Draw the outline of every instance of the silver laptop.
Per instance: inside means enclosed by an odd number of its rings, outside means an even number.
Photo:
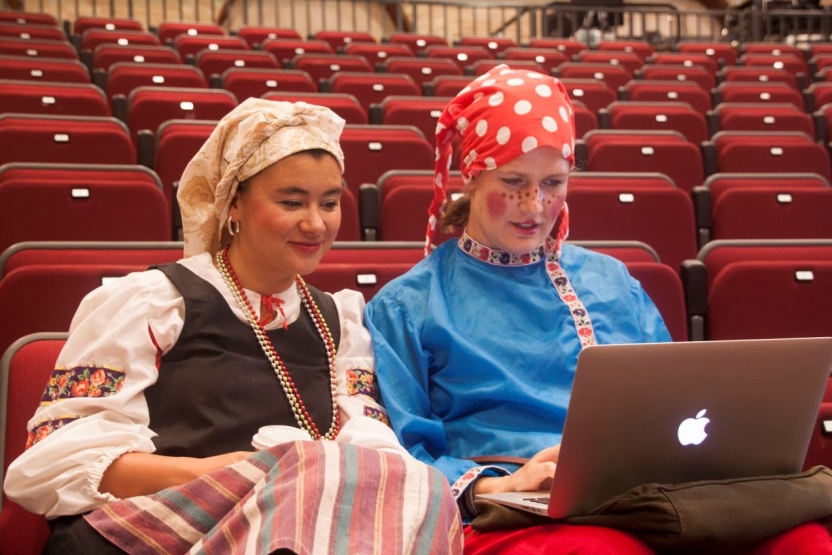
[[[589,346],[580,354],[562,439],[561,448],[551,491],[478,495],[482,498],[555,518],[584,515],[611,498],[645,483],[678,483],[691,481],[793,473],[801,470],[824,391],[832,369],[832,338],[782,339]]]

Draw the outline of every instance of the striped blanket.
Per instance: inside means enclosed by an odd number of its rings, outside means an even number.
[[[268,554],[284,548],[299,555],[336,554],[404,554],[423,555],[462,554],[463,541],[460,517],[443,474],[410,458],[331,441],[302,441],[280,445],[257,453],[243,461],[211,473],[182,486],[166,489],[156,494],[126,499],[105,505],[85,516],[90,525],[115,545],[131,554]]]

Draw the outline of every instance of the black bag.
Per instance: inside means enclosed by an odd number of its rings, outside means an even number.
[[[569,524],[604,526],[624,531],[638,538],[655,550],[710,552],[739,547],[774,535],[809,521],[832,521],[832,471],[822,466],[818,466],[799,474],[743,478],[717,481],[701,481],[678,484],[648,484],[637,487],[608,501],[584,516],[571,517],[558,521],[482,500],[474,501],[480,514],[471,523],[474,529],[482,531],[513,529],[557,522]]]

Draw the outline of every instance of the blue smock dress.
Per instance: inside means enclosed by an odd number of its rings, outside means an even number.
[[[465,458],[486,455],[532,456],[542,449],[560,443],[578,356],[582,346],[574,303],[569,305],[545,257],[515,256],[486,249],[465,236],[460,241],[448,240],[404,275],[388,283],[366,306],[365,323],[372,334],[378,383],[392,426],[403,444],[414,457],[443,471],[458,496],[482,470],[494,474]],[[629,275],[623,263],[608,256],[565,243],[557,261],[572,287],[565,292],[576,295],[591,320],[591,331],[597,344],[671,341],[660,314],[639,283]]]

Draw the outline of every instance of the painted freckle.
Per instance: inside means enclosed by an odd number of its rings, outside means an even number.
[[[509,196],[509,200],[514,200],[514,195],[512,194],[510,195]]]
[[[501,193],[502,198],[506,198],[506,193]]]

